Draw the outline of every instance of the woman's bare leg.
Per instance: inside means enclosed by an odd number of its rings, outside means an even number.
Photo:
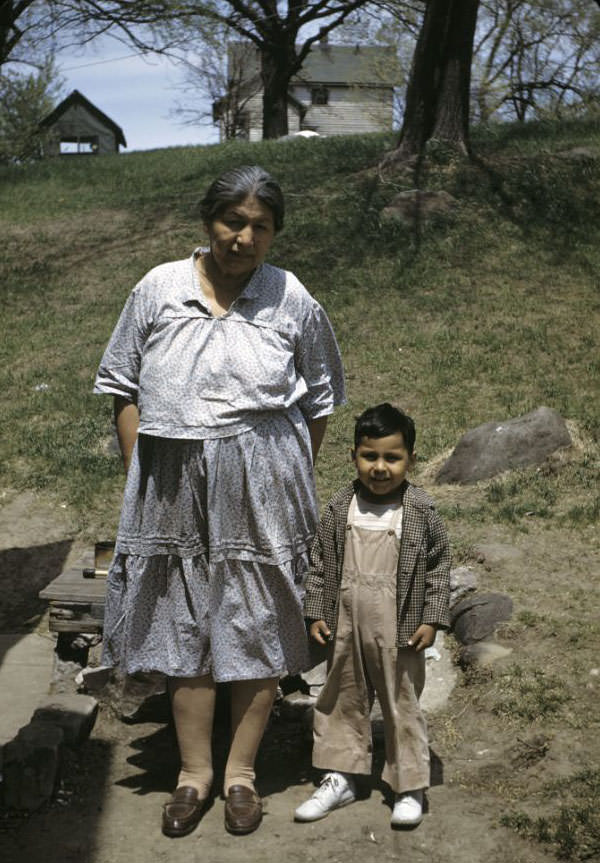
[[[255,772],[254,768],[257,752],[266,727],[277,690],[278,678],[235,681],[231,683],[231,747],[225,770],[224,791],[226,795],[231,786],[240,785],[254,789]]]
[[[178,779],[177,787],[191,786],[197,789],[201,799],[207,797],[213,780],[212,757],[212,735],[216,694],[216,686],[211,674],[202,677],[192,678],[169,678],[169,689],[181,762],[181,768]]]

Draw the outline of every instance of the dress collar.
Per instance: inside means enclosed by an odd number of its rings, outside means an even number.
[[[185,290],[182,298],[184,302],[198,302],[210,312],[210,307],[203,293],[196,265],[197,259],[203,254],[207,253],[210,249],[200,246],[193,250],[190,260],[191,278]],[[254,298],[258,296],[260,292],[259,281],[259,275],[263,266],[261,263],[254,271],[248,282],[239,296],[234,301],[234,303]]]

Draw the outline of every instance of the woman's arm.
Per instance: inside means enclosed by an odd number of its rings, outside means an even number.
[[[328,417],[326,416],[309,421],[308,425],[312,448],[313,466],[316,462],[318,453],[324,437],[327,425]]]
[[[139,422],[139,413],[136,405],[130,401],[120,396],[114,396],[114,414],[118,440],[126,473],[128,471],[134,446],[136,442]]]

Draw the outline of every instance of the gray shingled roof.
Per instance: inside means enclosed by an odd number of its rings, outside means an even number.
[[[300,71],[292,80],[312,85],[348,85],[395,86],[398,76],[398,62],[394,47],[370,46],[358,46],[335,45],[328,43],[316,43],[305,60]],[[237,42],[229,42],[228,47],[230,65],[234,56],[244,56],[242,52],[248,51],[247,43]],[[255,64],[248,62],[252,75],[258,73],[260,66],[257,53]]]
[[[398,70],[396,54],[394,48],[375,46],[346,46],[318,43],[312,49],[295,79],[314,84],[363,84],[392,86],[396,83]]]

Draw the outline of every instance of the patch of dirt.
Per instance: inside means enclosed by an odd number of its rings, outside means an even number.
[[[474,557],[465,562],[477,572],[480,590],[497,590],[513,597],[514,617],[498,631],[498,642],[511,649],[511,654],[488,667],[462,672],[446,706],[428,716],[434,780],[427,796],[427,816],[415,831],[390,830],[390,798],[378,777],[383,761],[383,740],[375,738],[373,780],[364,782],[364,798],[318,822],[297,825],[292,819],[294,809],[310,792],[314,778],[310,762],[310,740],[301,722],[274,716],[263,741],[258,766],[258,787],[265,800],[266,814],[260,830],[247,837],[232,837],[223,830],[223,801],[217,795],[194,834],[171,841],[160,833],[160,808],[173,787],[178,762],[173,732],[164,715],[146,716],[143,722],[125,724],[104,704],[91,738],[79,750],[67,752],[62,781],[56,800],[32,815],[0,811],[0,857],[4,863],[218,863],[290,861],[308,863],[357,863],[372,859],[385,863],[402,859],[446,863],[543,863],[556,858],[557,843],[535,841],[500,823],[503,816],[514,812],[536,817],[539,804],[551,815],[561,803],[550,790],[599,762],[597,630],[599,541],[593,530],[570,531],[529,522],[527,532],[508,526],[457,522],[450,526],[452,538],[464,548],[512,546],[521,554]],[[17,619],[24,628],[40,610],[36,597],[40,586],[81,553],[65,512],[32,495],[7,495],[0,513],[4,550],[0,555],[1,586],[12,612],[0,618],[3,627]],[[221,776],[226,748],[226,718],[221,716],[215,738],[215,764]],[[548,697],[556,682],[565,697],[561,702]]]

